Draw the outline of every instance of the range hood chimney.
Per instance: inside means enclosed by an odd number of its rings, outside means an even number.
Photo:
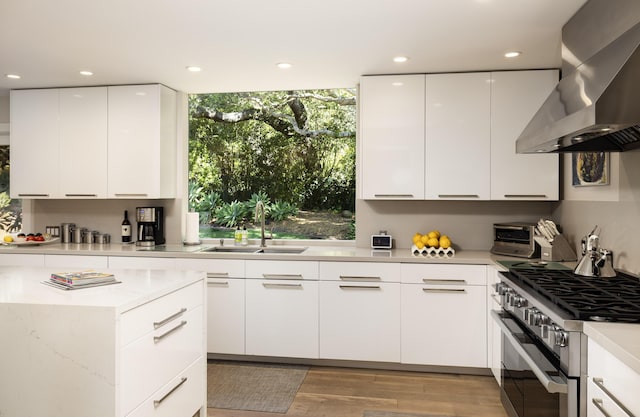
[[[622,152],[640,147],[640,3],[636,0],[615,0],[612,5],[610,0],[589,0],[563,28],[563,72],[567,72],[516,141],[516,153],[599,151]],[[617,9],[618,16],[612,16],[611,9]],[[567,62],[578,62],[566,69]],[[616,37],[612,40],[607,39],[607,35]],[[603,42],[607,42],[605,47],[600,46]],[[587,54],[587,59],[580,61]]]

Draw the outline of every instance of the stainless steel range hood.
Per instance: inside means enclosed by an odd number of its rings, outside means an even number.
[[[554,90],[516,141],[516,153],[596,151],[625,151],[640,147],[640,22],[636,24],[574,69],[571,73],[562,78]],[[599,31],[598,27],[583,27],[583,31]]]

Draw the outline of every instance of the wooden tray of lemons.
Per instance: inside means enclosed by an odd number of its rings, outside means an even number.
[[[455,256],[455,251],[452,246],[452,242],[450,237],[441,233],[437,230],[433,230],[425,234],[416,233],[412,239],[411,253],[415,256],[449,257]]]

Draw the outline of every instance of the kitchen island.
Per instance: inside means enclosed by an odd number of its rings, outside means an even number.
[[[199,412],[203,415],[206,404],[205,316],[206,312],[204,273],[194,272],[147,270],[106,270],[100,272],[112,272],[120,283],[98,287],[73,290],[63,290],[43,284],[53,272],[63,272],[49,268],[1,267],[0,274],[0,413],[3,417],[46,416],[50,417],[175,416],[191,417]]]

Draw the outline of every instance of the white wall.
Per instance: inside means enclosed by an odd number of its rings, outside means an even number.
[[[9,96],[0,96],[0,123],[7,123],[11,120],[10,119]]]

